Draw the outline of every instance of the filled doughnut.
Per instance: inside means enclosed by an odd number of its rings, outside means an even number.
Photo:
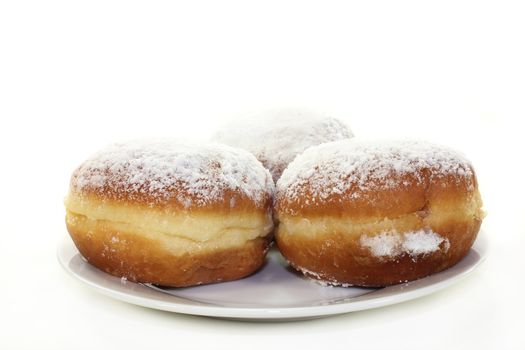
[[[272,237],[273,223],[271,209],[274,186],[270,174],[253,155],[245,151],[218,144],[197,144],[166,140],[153,140],[114,144],[100,151],[77,168],[72,175],[69,193],[65,201],[67,228],[77,248],[89,263],[108,273],[131,281],[178,287],[197,285],[238,279],[253,273],[263,264]]]
[[[465,256],[475,240],[484,214],[476,177],[473,167],[462,155],[442,146],[416,141],[391,141],[385,142],[359,141],[354,139],[333,142],[309,148],[289,165],[277,183],[275,211],[278,222],[276,241],[279,249],[292,266],[306,275],[325,283],[346,286],[350,285],[371,287],[384,286],[410,281],[441,271],[455,264]]]
[[[309,147],[332,141],[351,138],[353,135],[350,129],[345,123],[338,119],[309,110],[285,108],[258,113],[226,125],[212,136],[214,141],[245,149],[252,153],[271,173],[274,181],[277,181],[283,171],[295,157]]]

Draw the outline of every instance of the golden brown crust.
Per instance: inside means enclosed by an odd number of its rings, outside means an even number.
[[[91,227],[83,225],[72,225],[66,221],[68,230],[77,248],[90,264],[112,275],[125,278],[134,282],[149,283],[174,287],[183,287],[238,279],[250,275],[262,266],[271,240],[271,235],[250,240],[240,246],[191,252],[180,255],[176,255],[168,249],[159,241],[137,234],[112,230],[109,226],[95,225]]]
[[[264,194],[260,202],[255,201],[239,191],[224,190],[223,196],[207,203],[205,206],[201,205],[196,205],[197,201],[195,195],[188,192],[182,187],[173,187],[165,189],[167,199],[160,200],[151,192],[146,192],[135,193],[130,191],[126,191],[121,184],[112,184],[108,183],[98,188],[92,188],[86,187],[79,191],[75,191],[73,185],[70,186],[70,190],[73,195],[79,197],[84,197],[94,201],[107,202],[130,206],[146,208],[152,208],[164,211],[181,212],[179,211],[194,212],[218,212],[226,214],[234,211],[237,212],[250,211],[265,212],[272,206],[273,197],[269,194]],[[182,203],[177,199],[181,195],[190,200],[187,204]]]
[[[424,168],[414,173],[400,174],[392,173],[384,177],[381,181],[375,180],[376,184],[365,189],[360,188],[359,183],[355,181],[349,181],[344,192],[334,192],[325,198],[320,198],[313,193],[309,178],[297,186],[297,195],[292,198],[284,195],[282,191],[278,191],[276,196],[275,211],[278,215],[284,214],[294,216],[315,216],[350,217],[356,220],[386,217],[391,218],[423,210],[434,203],[454,199],[470,200],[477,193],[477,182],[473,168],[471,176],[458,176],[453,174],[437,175],[429,169]],[[388,182],[400,184],[396,186],[384,186]]]
[[[290,264],[310,277],[336,284],[346,284],[367,287],[378,287],[401,283],[421,278],[448,268],[454,265],[466,255],[473,243],[479,230],[481,220],[474,218],[460,222],[444,224],[431,228],[449,242],[443,241],[439,250],[414,257],[407,253],[392,257],[373,256],[367,248],[361,245],[359,236],[348,235],[343,232],[336,232],[329,235],[306,237],[302,235],[298,237],[291,234],[280,234],[277,230],[276,239],[277,245]]]

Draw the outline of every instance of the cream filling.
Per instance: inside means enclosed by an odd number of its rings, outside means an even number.
[[[248,212],[231,213],[226,215],[213,213],[167,212],[150,208],[138,208],[131,206],[109,203],[101,203],[85,198],[69,195],[64,202],[68,212],[67,219],[69,225],[82,225],[93,229],[104,228],[163,240],[173,248],[181,248],[204,244],[209,245],[218,245],[222,247],[239,246],[250,240],[268,235],[273,229],[273,221],[270,212],[261,214]]]

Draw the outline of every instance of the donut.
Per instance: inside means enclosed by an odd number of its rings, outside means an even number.
[[[475,240],[484,216],[476,175],[470,162],[462,155],[443,146],[417,141],[368,141],[352,139],[332,142],[310,148],[296,158],[283,173],[276,186],[275,213],[278,224],[275,235],[278,248],[292,266],[307,276],[326,284],[346,286],[381,287],[415,280],[451,267],[465,256]]]
[[[349,127],[340,120],[311,110],[301,109],[284,108],[267,111],[251,115],[245,118],[225,125],[212,136],[212,140],[232,146],[242,148],[252,153],[271,172],[274,182],[278,180],[283,171],[294,158],[309,147],[332,141],[351,138],[353,134]]]
[[[270,174],[250,152],[224,145],[208,143],[202,144],[169,140],[139,140],[111,145],[92,156],[76,169],[71,178],[69,192],[65,201],[67,228],[78,250],[89,263],[108,273],[131,281],[175,287],[183,287],[239,279],[256,271],[263,263],[272,238],[273,225],[272,206],[274,187]]]

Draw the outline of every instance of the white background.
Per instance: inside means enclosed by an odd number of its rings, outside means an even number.
[[[0,1],[0,205],[1,209],[0,254],[0,349],[22,349],[191,348],[205,345],[215,348],[273,348],[280,346],[296,349],[318,347],[433,349],[463,348],[524,349],[523,315],[525,311],[523,250],[525,243],[523,165],[524,134],[520,121],[525,117],[525,13],[523,3],[506,1],[317,1],[187,1],[184,5],[169,1],[19,1]],[[221,120],[250,111],[285,105],[321,108],[349,121],[356,135],[368,137],[414,137],[434,140],[460,149],[470,157],[476,167],[488,216],[483,225],[491,246],[488,260],[471,277],[450,289],[422,299],[380,309],[299,323],[263,324],[232,322],[159,312],[114,301],[85,288],[61,271],[55,257],[56,243],[65,236],[63,200],[71,171],[89,154],[111,141],[144,136],[180,136],[206,138]]]

